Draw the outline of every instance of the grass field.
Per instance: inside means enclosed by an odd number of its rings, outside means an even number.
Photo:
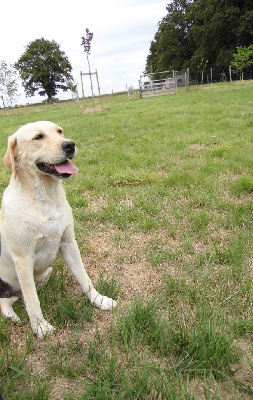
[[[135,98],[130,100],[124,95],[103,98],[104,111],[85,115],[75,103],[60,103],[55,106],[34,106],[8,111],[6,116],[0,109],[1,149],[0,158],[4,155],[8,136],[24,123],[40,120],[50,120],[62,126],[66,137],[74,140],[78,148],[75,164],[79,167],[79,173],[64,183],[76,222],[76,235],[85,266],[99,291],[118,299],[118,308],[112,313],[97,311],[90,306],[60,260],[56,260],[54,272],[46,285],[40,292],[40,299],[45,318],[57,328],[57,333],[43,341],[35,338],[31,332],[22,301],[17,302],[15,309],[23,323],[15,325],[0,318],[0,390],[5,400],[80,399],[169,399],[173,400],[192,399],[251,399],[253,395],[252,247],[253,171],[253,81],[238,84],[215,84],[211,86],[190,88],[189,92],[180,91],[177,95],[146,99]],[[8,184],[10,173],[2,163],[0,169],[0,194]]]

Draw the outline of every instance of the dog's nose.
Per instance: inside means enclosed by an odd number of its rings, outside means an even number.
[[[65,153],[68,157],[74,156],[75,152],[75,143],[71,141],[64,141],[62,144],[62,148]]]

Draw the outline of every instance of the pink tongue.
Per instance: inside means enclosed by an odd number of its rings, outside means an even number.
[[[55,165],[54,166],[57,172],[63,174],[75,175],[78,171],[78,169],[74,164],[67,161],[61,164]]]

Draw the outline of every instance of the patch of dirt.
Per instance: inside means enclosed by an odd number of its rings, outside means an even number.
[[[91,251],[89,255],[84,258],[85,263],[91,279],[95,282],[100,272],[105,271],[110,276],[114,276],[119,282],[121,287],[120,302],[128,303],[132,301],[135,296],[148,296],[155,291],[161,280],[159,269],[154,269],[146,259],[145,248],[152,238],[152,234],[137,233],[127,237],[120,231],[112,227],[108,232],[100,232],[90,237],[89,244]],[[131,203],[131,199],[125,199],[126,201]]]
[[[252,386],[253,380],[253,370],[251,366],[253,365],[253,355],[252,355],[249,343],[245,339],[241,339],[239,344],[241,349],[243,353],[243,356],[238,365],[235,365],[234,368],[237,372],[236,373],[236,378],[240,380],[242,382],[247,383]],[[253,340],[253,336],[252,334],[252,338]]]
[[[87,114],[99,112],[105,110],[101,107],[97,107],[95,108],[89,108],[84,110],[83,113],[83,114]]]
[[[51,391],[49,397],[50,400],[61,400],[65,398],[66,394],[67,393],[72,391],[73,389],[73,383],[72,381],[62,377],[60,378],[56,377],[54,381],[54,387]],[[80,390],[80,395],[83,390],[83,385],[81,385]],[[76,390],[75,391],[76,396],[78,394]],[[75,387],[77,386],[76,384]]]
[[[193,143],[188,146],[188,150],[189,152],[195,154],[193,153],[197,153],[201,151],[202,150],[208,149],[208,146],[198,143]]]

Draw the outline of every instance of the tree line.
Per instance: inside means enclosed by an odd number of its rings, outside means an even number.
[[[247,61],[243,64],[243,68],[252,65],[253,55],[253,11],[252,0],[174,0],[166,6],[167,14],[158,24],[158,29],[150,45],[149,54],[146,60],[146,73],[153,73],[158,71],[173,70],[179,70],[189,68],[193,72],[198,73],[202,72],[205,68],[217,68],[221,70],[227,69],[232,60],[235,69],[240,73],[239,64],[242,69],[242,53],[248,57]]]

